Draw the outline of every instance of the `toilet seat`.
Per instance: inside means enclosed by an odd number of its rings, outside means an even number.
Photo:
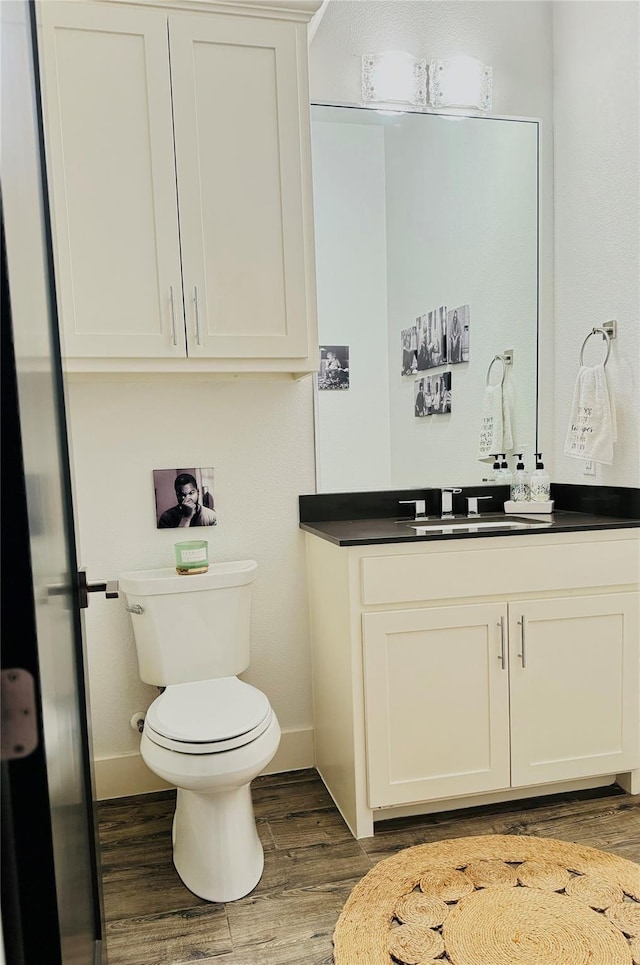
[[[273,712],[266,695],[235,677],[226,677],[169,686],[149,707],[145,720],[145,732],[151,741],[165,748],[185,754],[213,754],[234,749],[250,743],[262,734],[271,723]]]

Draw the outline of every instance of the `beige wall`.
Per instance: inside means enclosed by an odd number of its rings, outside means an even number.
[[[245,678],[266,692],[278,715],[284,732],[281,755],[273,762],[276,770],[313,764],[309,632],[302,535],[297,526],[297,495],[314,489],[312,395],[311,378],[296,382],[216,382],[184,381],[161,376],[139,381],[101,381],[95,378],[69,385],[68,412],[76,493],[80,564],[87,568],[89,580],[114,578],[125,569],[172,565],[174,534],[155,529],[151,470],[179,465],[215,466],[218,522],[210,541],[212,559],[255,558],[259,564],[253,603],[252,664]],[[464,51],[494,66],[494,112],[541,118],[543,126],[543,246],[544,418],[542,447],[550,453],[553,447],[552,214],[552,4],[535,2],[384,0],[354,3],[330,0],[311,46],[311,100],[353,102],[359,99],[360,56],[367,51],[396,47],[439,58]],[[85,616],[98,796],[132,793],[154,786],[137,754],[139,739],[128,723],[133,713],[146,708],[157,692],[138,681],[133,640],[124,602],[93,599]],[[584,8],[601,8],[606,4],[586,3]],[[567,355],[573,357],[575,345],[567,345]]]

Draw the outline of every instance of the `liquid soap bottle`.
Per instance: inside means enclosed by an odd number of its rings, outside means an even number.
[[[530,500],[530,479],[523,462],[523,453],[518,454],[514,453],[518,460],[512,480],[510,497],[513,502],[523,502]]]
[[[494,460],[490,474],[486,477],[483,477],[483,482],[497,483],[500,482],[500,467],[499,454],[490,453]]]
[[[506,453],[502,453],[502,459],[499,471],[496,475],[496,482],[501,485],[506,485],[511,488],[513,481],[513,475],[508,466],[506,458]]]
[[[536,470],[531,474],[530,485],[531,500],[538,502],[545,502],[550,500],[550,478],[544,467],[542,460],[542,453],[535,453],[536,463]]]

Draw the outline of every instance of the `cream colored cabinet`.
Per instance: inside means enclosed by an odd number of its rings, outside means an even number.
[[[505,607],[499,604],[364,613],[363,619],[364,682],[369,806],[378,807],[493,790],[510,785],[509,721],[509,696],[506,647],[503,651],[498,630],[505,616]]]
[[[640,793],[640,613],[638,533],[629,530],[486,538],[404,544],[340,547],[306,534],[311,620],[316,767],[356,837],[371,835],[376,820],[613,783]]]
[[[167,3],[138,6],[105,1],[94,3],[47,2],[39,6],[45,125],[64,354],[68,370],[110,370],[304,373],[317,369],[317,349],[310,169],[306,23],[320,2],[295,3],[262,10],[241,2],[202,4],[198,12]]]
[[[375,807],[472,794],[511,787],[526,787],[636,768],[640,755],[638,594],[627,593],[588,597],[369,613],[363,615],[364,679],[369,805]]]
[[[640,766],[640,631],[639,620],[640,596],[634,592],[509,603],[511,740],[511,786],[520,787],[603,774],[621,773]]]

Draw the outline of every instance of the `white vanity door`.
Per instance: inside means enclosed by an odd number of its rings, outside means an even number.
[[[175,123],[175,138],[188,345],[188,354],[195,357],[244,358],[305,358],[310,355],[309,321],[315,321],[315,297],[311,211],[306,211],[306,194],[310,197],[309,137],[307,128],[306,29],[305,24],[221,14],[214,16],[170,14],[169,28]]]
[[[633,592],[595,596],[509,603],[511,697],[512,785],[521,786],[629,771],[640,766],[639,700],[640,678],[638,626],[639,596]]]
[[[389,806],[489,791],[510,786],[508,649],[506,639],[506,605],[497,603],[428,609],[399,610],[363,614],[365,702],[369,797],[369,807]]]
[[[40,3],[47,152],[52,201],[59,303],[63,332],[64,354],[69,357],[185,357],[185,341],[173,140],[166,14],[162,10],[126,8],[121,4]]]

